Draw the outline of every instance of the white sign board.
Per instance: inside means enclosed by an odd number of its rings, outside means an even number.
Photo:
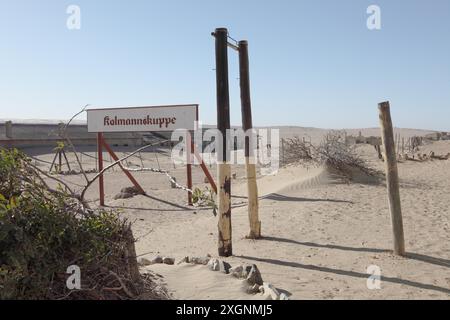
[[[88,109],[87,114],[88,132],[130,132],[171,131],[178,129],[195,130],[195,123],[198,119],[198,105],[174,105],[172,106],[138,107],[120,108]]]

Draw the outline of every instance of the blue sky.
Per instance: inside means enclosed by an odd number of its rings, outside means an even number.
[[[390,99],[394,124],[399,127],[450,130],[450,0],[371,0],[279,0],[227,0],[155,1],[73,0],[10,1],[0,0],[0,118],[24,118],[67,119],[87,103],[97,107],[199,103],[203,123],[215,124],[216,116],[214,40],[210,34],[216,27],[227,27],[234,38],[249,40],[254,125],[293,125],[329,128],[351,128],[378,126],[377,103]],[[240,124],[240,109],[237,53],[230,51],[230,88],[232,124]],[[381,7],[382,30],[369,31],[366,26],[367,8],[371,3]],[[81,8],[81,30],[66,29],[67,7],[73,3]]]

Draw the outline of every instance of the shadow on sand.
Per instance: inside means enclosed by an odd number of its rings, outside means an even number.
[[[347,251],[361,252],[376,253],[392,253],[392,251],[384,249],[371,248],[359,247],[351,247],[329,244],[320,244],[309,242],[302,242],[290,239],[281,238],[277,237],[265,237],[261,240],[288,243],[294,244],[311,247],[333,249]],[[438,266],[450,268],[450,260],[434,257],[413,253],[408,252],[405,258],[406,258],[423,262],[436,265]]]
[[[262,199],[267,199],[276,201],[287,202],[325,202],[338,203],[342,203],[355,204],[351,201],[342,200],[330,199],[316,199],[310,198],[296,197],[288,196],[276,193],[273,193],[266,196],[262,197]]]
[[[202,207],[186,206],[180,205],[174,202],[172,202],[155,197],[148,194],[140,195],[148,198],[162,203],[175,208],[176,209],[166,209],[134,207],[120,206],[105,206],[113,209],[123,209],[141,211],[150,211],[171,212],[181,212],[186,211],[190,212],[195,211],[201,211],[212,210],[212,207]],[[242,207],[248,205],[245,203],[240,204],[232,204],[232,208],[237,208]]]
[[[239,258],[283,266],[329,273],[340,275],[368,279],[368,274],[320,266],[304,264],[296,262],[284,261],[275,259],[251,257],[252,256],[239,256]],[[309,242],[301,242],[294,240],[275,237],[265,237],[260,241],[271,241],[287,243],[311,247],[332,249],[348,251],[376,253],[391,253],[391,251],[382,249],[372,248],[350,247],[328,244],[320,244]],[[391,277],[382,276],[382,281],[419,288],[421,289],[430,290],[441,292],[446,294],[450,294],[450,289],[429,284],[425,284],[413,281]],[[419,261],[443,267],[450,268],[450,260],[413,253],[407,253],[405,258]]]

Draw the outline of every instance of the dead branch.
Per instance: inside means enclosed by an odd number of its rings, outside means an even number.
[[[66,183],[60,179],[47,173],[30,163],[29,162],[29,166],[39,173],[35,175],[38,177],[39,177],[42,182],[45,183],[48,188],[49,189],[48,185],[45,182],[39,174],[40,174],[59,183],[65,187],[71,194],[75,199],[76,197],[76,193],[69,187],[67,183]]]
[[[122,278],[118,276],[115,272],[111,271],[110,270],[109,274],[115,277],[118,282],[120,283],[121,287],[119,287],[118,290],[123,289],[123,290],[128,296],[129,297],[133,299],[137,297],[129,291]],[[109,288],[109,290],[113,290],[116,291],[117,289],[115,288],[113,289]]]
[[[107,171],[115,166],[119,164],[121,165],[121,162],[131,157],[137,153],[142,151],[153,146],[157,145],[161,143],[161,141],[158,142],[153,144],[151,144],[147,145],[140,148],[123,157],[112,163],[104,168],[99,172],[90,180],[89,179],[86,185],[81,192],[80,197],[81,201],[84,201],[85,194],[89,187],[102,175]],[[165,140],[162,142],[166,142],[170,140]]]
[[[300,163],[304,165],[325,165],[337,171],[345,176],[351,176],[350,169],[357,169],[363,173],[372,176],[376,176],[380,174],[377,170],[371,168],[367,165],[366,161],[357,154],[353,146],[349,146],[345,141],[344,134],[338,131],[329,131],[319,145],[314,145],[310,142],[301,140],[297,137],[291,139],[287,139],[285,149],[284,164]]]
[[[75,156],[77,162],[84,177],[86,181],[86,182],[90,182],[83,168],[83,166],[79,158],[76,150],[67,132],[68,127],[73,120],[79,115],[84,112],[89,105],[88,103],[83,109],[74,115],[72,117],[63,128],[62,132],[60,132],[60,137],[62,134],[62,138],[66,140],[73,152]]]
[[[176,189],[180,189],[191,193],[193,192],[192,190],[180,184],[176,181],[175,177],[171,176],[168,171],[160,169],[152,168],[141,167],[139,168],[133,168],[123,167],[123,169],[132,172],[152,172],[166,175],[170,182],[174,185]]]

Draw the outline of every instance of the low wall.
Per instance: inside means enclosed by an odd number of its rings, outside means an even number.
[[[0,146],[21,148],[38,147],[46,147],[50,146],[55,147],[57,142],[63,140],[59,135],[63,126],[59,124],[46,124],[40,123],[36,124],[28,123],[12,123],[7,121],[0,124]],[[97,137],[95,133],[87,133],[87,124],[76,124],[68,126],[67,131],[68,135],[75,146],[95,146],[97,142]],[[141,134],[131,133],[104,133],[105,140],[111,145],[126,146],[141,146],[143,140]]]

